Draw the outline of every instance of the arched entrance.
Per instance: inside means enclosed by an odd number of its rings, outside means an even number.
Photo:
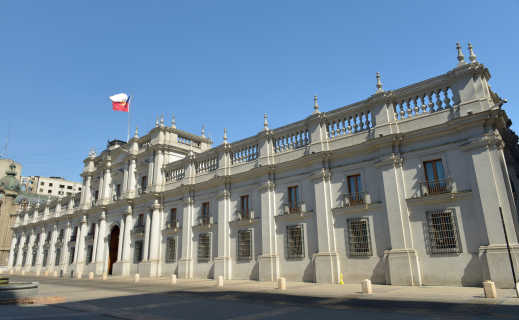
[[[116,262],[118,254],[118,248],[119,236],[120,230],[118,226],[114,226],[110,234],[109,247],[108,268],[108,274],[112,275],[113,268],[113,264]]]

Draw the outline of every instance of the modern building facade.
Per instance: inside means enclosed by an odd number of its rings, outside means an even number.
[[[76,276],[91,272],[97,274],[156,276],[174,274],[181,278],[210,278],[272,280],[282,277],[292,280],[337,283],[342,274],[346,283],[368,278],[375,283],[402,285],[480,285],[481,281],[492,279],[500,288],[513,286],[504,231],[505,226],[514,264],[519,256],[517,236],[519,230],[514,194],[504,154],[503,134],[508,128],[508,119],[501,107],[504,102],[489,86],[490,72],[476,58],[470,47],[470,63],[458,47],[458,66],[446,73],[393,91],[384,91],[377,75],[377,91],[367,99],[327,112],[321,112],[315,98],[313,112],[304,119],[272,130],[265,115],[263,130],[249,138],[229,143],[225,131],[223,144],[212,148],[208,138],[191,134],[164,124],[163,119],[141,138],[136,134],[128,143],[114,143],[98,155],[92,152],[84,161],[83,186],[80,196],[69,196],[21,211],[14,230],[9,265],[14,272],[53,272]]]
[[[60,197],[68,196],[72,196],[76,193],[81,192],[82,184],[83,183],[70,181],[60,177],[52,177],[30,176],[23,176],[21,179],[22,184],[26,192],[35,194],[40,195]]]

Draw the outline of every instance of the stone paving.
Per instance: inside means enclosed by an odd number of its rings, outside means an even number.
[[[0,319],[41,319],[45,318],[104,319],[190,319],[194,318],[231,319],[311,318],[317,316],[326,316],[331,319],[347,316],[357,316],[369,319],[423,319],[469,318],[474,319],[519,319],[519,301],[513,290],[498,290],[498,299],[484,299],[482,288],[453,287],[405,287],[373,285],[373,295],[360,294],[360,284],[335,285],[295,282],[288,282],[286,291],[278,290],[276,283],[239,280],[226,280],[223,288],[216,288],[216,280],[178,280],[173,286],[168,278],[151,279],[142,278],[135,284],[132,278],[111,277],[107,279],[79,280],[28,276],[11,276],[12,281],[40,281],[40,296],[58,297],[57,302],[28,306],[2,306],[4,312],[0,314]]]

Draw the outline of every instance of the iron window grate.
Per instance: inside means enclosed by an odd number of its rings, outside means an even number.
[[[252,259],[252,231],[250,230],[242,230],[238,231],[238,259],[243,260],[248,260]]]
[[[167,239],[166,248],[166,263],[172,263],[176,261],[176,239],[172,237],[171,237]]]
[[[448,209],[442,210],[426,211],[427,218],[429,239],[428,238],[430,253],[434,255],[449,254],[456,254],[461,253],[461,247],[460,245],[454,210]]]
[[[350,251],[350,256],[372,256],[372,251],[370,237],[369,222],[367,218],[352,218],[348,219],[347,218],[349,247]]]
[[[58,248],[56,250],[55,262],[55,266],[59,266],[60,262],[61,254],[61,250],[62,249]]]
[[[142,261],[143,253],[143,241],[135,241],[134,252],[134,263],[138,263]]]
[[[198,261],[202,261],[205,262],[210,260],[210,237],[208,233],[201,233],[203,234],[199,234],[198,249]]]
[[[304,258],[304,244],[303,225],[293,225],[291,226],[287,226],[287,258],[291,259],[298,258]]]

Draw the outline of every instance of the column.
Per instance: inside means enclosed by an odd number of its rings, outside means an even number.
[[[164,161],[164,151],[162,150],[157,150],[155,154],[154,164],[153,171],[153,191],[158,192],[162,191],[163,178],[162,169]]]
[[[154,277],[158,275],[159,255],[160,228],[160,212],[161,206],[157,198],[152,206],[151,227],[150,234],[149,257],[149,261],[145,263],[143,269],[145,274],[151,277]]]
[[[24,231],[21,236],[20,241],[18,245],[18,250],[16,260],[16,268],[18,271],[21,267],[23,254],[23,247],[25,243],[26,239],[26,235]]]
[[[218,209],[218,221],[217,225],[218,229],[218,254],[215,258],[215,270],[214,274],[215,278],[222,275],[226,279],[232,279],[230,244],[229,222],[231,217],[230,198],[230,184],[225,184],[224,188],[217,197],[218,201],[217,207]]]
[[[119,275],[126,276],[130,274],[131,254],[131,231],[133,226],[132,221],[132,206],[127,206],[127,212],[124,217],[121,217],[121,226],[119,238],[119,249],[121,249],[118,253],[118,257],[121,250],[122,252],[118,260],[114,265],[113,273]]]
[[[385,280],[393,285],[421,285],[422,282],[419,262],[417,253],[413,245],[409,215],[405,198],[403,171],[402,170],[402,158],[397,154],[392,154],[381,159],[375,165],[381,170],[384,192],[384,196],[390,237],[391,249],[384,252],[388,263],[388,271],[389,279]]]
[[[29,245],[28,245],[26,261],[25,265],[23,267],[26,269],[30,268],[32,266],[33,252],[33,248],[36,237],[36,235],[34,232],[34,230],[31,230],[31,234],[29,238]]]
[[[104,173],[103,184],[103,203],[110,203],[112,200],[112,190],[110,186],[111,184],[111,170],[110,168],[106,168]],[[108,167],[109,163],[107,163]]]
[[[130,159],[129,169],[128,184],[128,198],[134,198],[136,194],[136,175],[135,177],[136,171],[136,160],[134,156],[133,155]]]
[[[312,175],[312,179],[314,184],[315,206],[316,225],[317,229],[318,253],[314,255],[315,271],[315,281],[318,283],[338,283],[340,275],[340,262],[336,247],[335,238],[335,231],[331,207],[332,200],[331,199],[330,172],[324,165],[323,168]]]
[[[97,243],[98,239],[99,227],[99,223],[95,223],[94,226],[94,235],[93,242],[92,247],[93,245],[92,258],[92,262],[90,262],[95,264],[96,260]]]
[[[86,216],[83,216],[78,232],[78,241],[77,250],[76,271],[77,275],[81,275],[85,264],[85,245],[86,235],[88,231],[87,221]]]
[[[276,237],[275,210],[276,212],[275,189],[275,185],[273,181],[273,174],[269,172],[269,175],[259,189],[260,193],[261,205],[262,254],[259,258],[259,281],[276,281],[279,277],[279,256],[277,250]]]
[[[121,194],[123,198],[127,198],[128,188],[128,174],[129,166],[127,162],[124,167],[123,176],[123,180]]]
[[[122,251],[124,239],[124,231],[125,225],[124,221],[124,216],[121,216],[120,221],[120,228],[118,246],[118,251],[117,262],[122,262]]]
[[[17,238],[16,234],[13,233],[12,237],[10,250],[9,252],[8,265],[8,269],[9,271],[14,267],[16,263],[14,253],[17,243]]]
[[[96,247],[96,257],[95,259],[96,267],[95,271],[96,275],[102,275],[104,271],[104,267],[105,263],[104,264],[105,254],[105,249],[106,227],[106,215],[104,211],[101,214],[98,225],[97,239],[95,243]]]
[[[182,249],[181,256],[179,261],[178,270],[178,277],[185,279],[191,279],[193,276],[193,264],[192,253],[193,249],[192,228],[193,211],[194,211],[193,205],[194,203],[194,193],[191,191],[187,191],[184,200],[184,204],[182,218]]]
[[[86,177],[86,182],[84,186],[83,185],[84,197],[83,202],[82,209],[89,209],[91,206],[92,200],[91,183],[92,177],[89,173]]]
[[[146,212],[145,217],[145,231],[144,235],[143,252],[143,261],[148,261],[149,259],[148,252],[149,254],[149,248],[150,230],[151,218],[149,212]]]
[[[49,271],[55,267],[56,247],[56,243],[58,235],[57,225],[53,225],[52,228],[53,229],[51,235],[49,250],[48,256],[47,259],[47,270]]]
[[[62,268],[63,273],[66,273],[68,268],[70,256],[70,248],[69,244],[72,230],[71,229],[71,225],[70,221],[68,221],[65,229],[65,233],[61,249],[62,250],[60,260],[61,270]]]
[[[42,266],[43,258],[43,251],[44,243],[46,239],[46,234],[45,229],[42,228],[41,232],[40,230],[38,245],[36,259],[37,259],[35,263],[37,275],[40,271]]]

